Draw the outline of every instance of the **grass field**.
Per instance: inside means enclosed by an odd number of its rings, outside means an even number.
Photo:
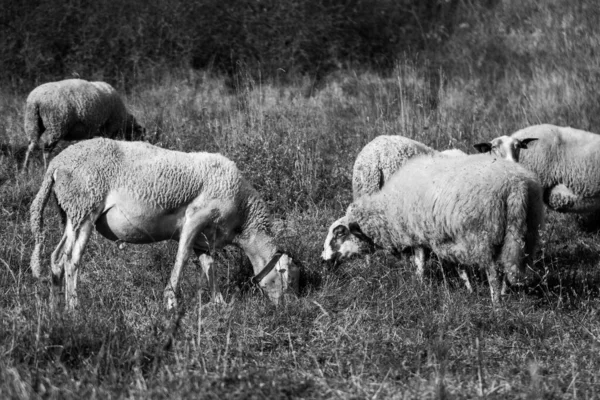
[[[78,314],[50,314],[47,285],[34,282],[28,265],[33,241],[28,227],[29,207],[43,175],[39,156],[30,175],[16,172],[27,144],[22,127],[22,110],[28,89],[0,96],[0,352],[0,398],[380,398],[600,398],[600,233],[583,231],[574,217],[549,212],[532,284],[509,295],[499,311],[492,309],[487,282],[474,270],[475,293],[469,295],[452,269],[441,269],[435,256],[429,261],[424,285],[417,282],[411,262],[382,252],[346,263],[338,270],[330,270],[318,260],[328,226],[343,213],[351,198],[350,172],[356,154],[371,139],[380,134],[402,134],[438,149],[456,147],[473,154],[472,144],[534,123],[547,122],[597,131],[600,118],[598,61],[588,50],[600,43],[600,30],[580,32],[595,21],[581,18],[591,11],[575,8],[569,14],[546,7],[509,25],[482,19],[469,35],[458,33],[454,45],[482,49],[485,37],[479,30],[498,30],[496,55],[516,59],[497,70],[467,54],[453,69],[436,68],[422,61],[400,61],[390,75],[345,70],[329,77],[316,88],[311,80],[300,78],[286,85],[256,80],[253,74],[241,75],[236,89],[229,89],[222,77],[209,72],[175,71],[138,84],[124,97],[139,121],[149,129],[148,141],[170,149],[216,151],[231,157],[264,197],[272,212],[280,246],[290,251],[303,266],[302,295],[276,308],[248,284],[251,269],[248,260],[236,248],[228,248],[217,257],[220,285],[229,305],[215,307],[199,283],[199,269],[190,262],[182,277],[179,311],[166,313],[161,296],[175,258],[176,243],[119,247],[94,233],[81,264]],[[61,234],[56,213],[51,206],[45,216],[52,244],[45,249],[49,274],[49,254]],[[556,55],[552,60],[531,56],[545,52]]]

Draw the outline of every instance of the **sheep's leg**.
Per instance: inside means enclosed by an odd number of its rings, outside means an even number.
[[[465,286],[469,293],[473,293],[473,290],[467,273],[465,268],[459,265],[460,266],[457,266],[459,276],[463,281],[465,285]]]
[[[573,193],[565,184],[559,184],[548,190],[544,194],[544,199],[550,208],[556,211],[562,212],[583,213],[592,212],[598,210],[600,207],[600,197],[583,197]]]
[[[425,261],[425,251],[423,247],[417,247],[414,251],[414,261],[416,265],[416,273],[417,277],[420,282],[423,282],[424,269]]]
[[[64,277],[64,267],[66,262],[67,254],[71,254],[73,243],[74,243],[75,233],[73,230],[71,221],[67,219],[67,221],[63,235],[59,243],[53,252],[51,256],[52,281],[51,300],[51,307],[56,310],[58,309],[60,298],[60,291],[63,285]]]
[[[505,296],[508,292],[509,285],[508,284],[506,276],[502,281],[501,296]]]
[[[26,152],[25,157],[23,164],[23,168],[22,168],[24,171],[27,170],[30,156],[37,146],[37,141],[31,140],[29,144]]]
[[[212,303],[219,304],[225,304],[224,298],[218,289],[216,279],[216,272],[214,266],[214,261],[212,257],[206,254],[199,255],[199,260],[202,267],[205,275],[208,280],[208,286],[211,291],[211,295]]]
[[[87,243],[91,235],[93,224],[92,220],[88,219],[81,225],[76,234],[75,239],[71,248],[70,257],[69,256],[66,263],[65,286],[65,303],[68,310],[73,310],[78,306],[77,291],[76,293],[78,274],[78,265]]]
[[[167,310],[170,310],[177,307],[176,293],[179,279],[182,269],[192,252],[194,243],[198,233],[202,231],[209,221],[211,210],[206,208],[199,208],[191,205],[186,212],[186,219],[181,231],[176,259],[170,278],[163,295]]]
[[[490,288],[492,303],[495,309],[500,303],[500,285],[501,283],[498,278],[499,271],[496,262],[488,264],[486,270],[489,284]]]

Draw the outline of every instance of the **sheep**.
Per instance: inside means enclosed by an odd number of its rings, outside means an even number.
[[[501,283],[512,282],[523,273],[525,264],[531,264],[537,248],[539,239],[538,230],[544,226],[544,211],[541,187],[535,175],[518,164],[485,155],[474,155],[466,157],[449,157],[425,155],[412,158],[375,194],[358,198],[348,208],[345,216],[331,226],[325,241],[322,259],[336,263],[355,254],[361,254],[380,247],[397,253],[409,248],[414,249],[418,277],[422,280],[425,250],[430,249],[441,259],[465,265],[478,265],[487,271],[493,305],[497,305],[500,299],[500,289],[497,275],[505,275]]]
[[[600,135],[593,133],[568,127],[561,127],[549,124],[529,126],[514,133],[509,138],[522,141],[526,138],[533,138],[537,140],[522,157],[521,163],[536,174],[540,180],[544,191],[544,201],[549,208],[557,212],[585,214],[600,210],[600,143]]]
[[[46,142],[44,156],[44,161],[46,165],[46,155],[50,153],[60,140],[77,140],[88,139],[94,136],[114,137],[118,134],[122,134],[126,140],[139,139],[145,134],[145,130],[138,124],[136,120],[127,110],[123,102],[114,88],[106,82],[90,82],[80,79],[68,79],[60,81],[45,83],[35,88],[27,97],[24,113],[24,127],[29,143],[24,162],[23,168],[27,167],[31,152],[37,147],[42,134],[46,133]]]
[[[43,210],[52,192],[66,222],[63,236],[51,256],[53,293],[57,292],[64,280],[65,306],[72,311],[77,307],[76,287],[79,262],[94,226],[101,235],[113,241],[132,243],[149,243],[171,239],[179,241],[176,260],[163,296],[168,310],[177,306],[176,293],[180,274],[192,250],[198,255],[212,293],[213,302],[223,302],[216,285],[211,251],[232,244],[242,249],[250,259],[255,273],[254,280],[275,304],[285,292],[297,291],[299,270],[290,257],[276,248],[265,203],[254,188],[244,179],[234,163],[220,154],[202,153],[187,153],[163,149],[146,143],[117,141],[104,138],[97,138],[72,145],[57,155],[50,163],[30,210],[30,222],[35,244],[31,259],[31,269],[34,277],[39,278],[41,270],[41,253],[44,242]]]
[[[411,158],[417,155],[428,154],[438,154],[438,152],[422,143],[399,135],[382,135],[377,137],[367,144],[359,153],[354,163],[352,180],[353,196],[355,200],[360,196],[372,194],[380,190],[384,183],[401,167]],[[445,156],[452,157],[468,155],[459,149],[449,149],[439,153]]]
[[[409,159],[418,154],[434,154],[436,151],[421,143],[405,137],[397,135],[382,135],[377,137],[370,142],[361,150],[356,159],[353,168],[352,182],[353,198],[356,199],[365,195],[370,195],[380,190],[384,183]]]

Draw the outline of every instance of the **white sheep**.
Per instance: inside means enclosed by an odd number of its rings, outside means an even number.
[[[398,135],[382,135],[377,137],[367,144],[363,148],[358,154],[353,167],[352,183],[353,193],[353,200],[364,195],[369,195],[379,191],[386,181],[401,167],[411,158],[417,155],[430,154],[438,154],[437,151],[420,142]],[[458,149],[448,149],[438,153],[449,157],[466,156],[467,154]]]
[[[271,232],[269,214],[264,202],[256,191],[243,177],[233,162],[218,154],[204,153],[187,153],[163,149],[143,142],[127,142],[98,138],[80,142],[62,151],[50,162],[40,189],[31,206],[31,228],[36,242],[31,259],[31,267],[34,277],[40,277],[42,246],[44,242],[43,211],[50,194],[54,193],[62,215],[66,216],[65,231],[51,258],[54,293],[58,290],[64,278],[66,307],[73,309],[77,304],[76,286],[79,262],[94,226],[99,233],[110,240],[132,243],[148,243],[172,239],[179,242],[176,260],[169,282],[164,292],[167,308],[176,307],[176,292],[182,268],[193,251],[200,256],[200,262],[208,279],[213,301],[220,302],[222,297],[216,285],[210,252],[229,244],[237,245],[247,254],[254,268],[254,280],[276,304],[284,292],[290,289],[297,290],[299,269],[289,256],[278,251]]]
[[[357,156],[353,168],[352,182],[353,198],[356,199],[362,196],[372,194],[380,190],[384,183],[401,167],[411,158],[420,154],[434,154],[435,150],[417,141],[398,135],[382,135],[377,137],[367,144],[363,148]]]
[[[418,276],[422,278],[425,249],[431,249],[441,259],[464,265],[478,265],[487,271],[493,304],[498,304],[500,293],[498,273],[512,283],[523,271],[525,264],[530,264],[538,244],[538,230],[544,225],[544,211],[541,187],[534,174],[517,164],[485,155],[474,155],[465,157],[418,156],[410,160],[375,194],[358,198],[348,207],[346,215],[330,228],[324,245],[323,260],[336,261],[379,247],[398,252],[408,248],[414,248]]]
[[[560,212],[581,213],[590,213],[600,209],[600,135],[593,133],[568,127],[562,127],[546,124],[527,127],[512,134],[509,138],[522,141],[532,138],[537,141],[529,146],[529,150],[522,155],[520,163],[537,175],[544,190],[544,200],[550,209]]]
[[[24,127],[29,143],[24,162],[24,168],[26,168],[32,151],[38,146],[41,136],[45,134],[45,143],[44,162],[46,158],[46,153],[50,153],[60,140],[77,140],[88,139],[94,136],[114,137],[119,134],[123,135],[126,140],[139,139],[144,135],[144,130],[127,110],[116,90],[106,82],[90,82],[80,79],[68,79],[60,81],[46,83],[37,87],[28,95],[24,112]]]

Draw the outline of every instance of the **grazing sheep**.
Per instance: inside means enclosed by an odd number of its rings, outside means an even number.
[[[200,255],[200,262],[208,279],[213,301],[220,302],[223,298],[217,289],[210,252],[229,244],[239,246],[249,257],[254,269],[254,279],[276,304],[288,288],[296,290],[298,286],[298,269],[289,256],[277,251],[270,228],[269,216],[265,204],[256,191],[242,176],[233,162],[218,154],[202,153],[186,153],[168,150],[140,142],[127,142],[98,138],[77,143],[57,155],[50,163],[40,189],[31,206],[31,227],[36,242],[31,261],[32,274],[39,278],[41,267],[41,252],[44,241],[43,226],[43,210],[52,191],[55,195],[62,215],[67,217],[65,231],[51,258],[54,293],[65,279],[65,298],[67,307],[73,309],[78,304],[76,291],[78,264],[94,226],[99,233],[110,240],[134,243],[149,243],[171,239],[179,241],[176,261],[163,296],[169,309],[176,306],[175,296],[181,271],[192,251]]]
[[[536,140],[521,157],[520,163],[538,176],[544,191],[544,200],[548,207],[558,212],[581,213],[590,213],[600,210],[600,135],[593,133],[568,127],[562,127],[546,124],[527,127],[512,134],[510,139],[525,141],[527,137]]]
[[[401,167],[411,158],[417,155],[430,154],[437,154],[438,152],[422,143],[399,135],[382,135],[377,137],[367,144],[359,153],[354,163],[352,180],[353,196],[355,200],[364,195],[369,195],[379,191],[385,182]],[[467,154],[458,149],[449,149],[439,153],[449,157],[466,156]]]
[[[35,88],[29,95],[27,99],[24,114],[24,124],[25,132],[29,140],[29,144],[24,162],[24,168],[26,168],[32,151],[36,148],[41,137],[45,132],[46,138],[44,161],[47,151],[48,155],[60,140],[77,140],[88,139],[94,136],[103,136],[111,138],[121,133],[126,140],[139,139],[143,136],[144,130],[127,110],[116,90],[106,82],[90,82],[80,79],[69,79],[61,81],[45,83]]]
[[[391,176],[411,158],[419,154],[434,154],[436,151],[421,143],[402,136],[392,135],[382,135],[377,137],[367,144],[359,153],[354,163],[352,180],[353,198],[357,199],[362,196],[366,195],[370,195],[380,190],[383,185]]]
[[[490,284],[492,300],[496,305],[501,297],[497,272],[512,282],[523,270],[526,263],[530,264],[538,243],[538,229],[544,224],[544,211],[541,187],[534,174],[517,164],[483,155],[475,155],[466,157],[419,156],[410,160],[375,194],[357,199],[348,207],[346,215],[329,229],[322,256],[323,260],[336,261],[379,247],[398,252],[408,248],[414,248],[418,276],[422,277],[425,249],[431,249],[441,259],[465,265],[478,265],[486,270]]]

